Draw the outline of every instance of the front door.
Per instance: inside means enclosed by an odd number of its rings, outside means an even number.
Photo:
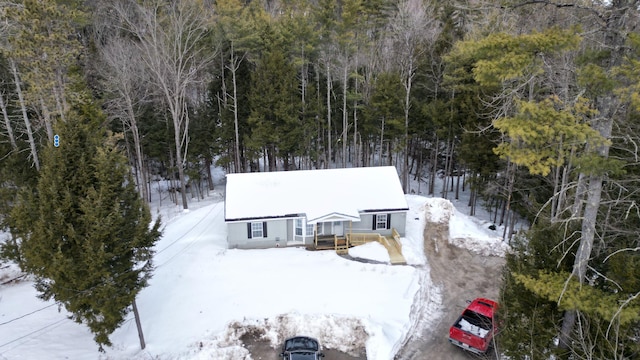
[[[321,222],[317,224],[317,231],[318,235],[334,235],[343,236],[344,234],[343,222],[339,221],[332,222]]]
[[[344,236],[344,233],[343,222],[339,221],[335,221],[332,223],[333,227],[333,234],[334,234],[338,236]]]

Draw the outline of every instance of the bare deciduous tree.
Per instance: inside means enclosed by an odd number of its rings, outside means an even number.
[[[130,1],[115,4],[114,9],[127,31],[133,36],[141,58],[151,75],[150,80],[167,107],[173,123],[175,152],[180,183],[183,209],[188,209],[186,190],[185,168],[189,138],[189,120],[187,108],[195,100],[190,98],[191,91],[199,82],[203,81],[202,71],[213,61],[215,54],[210,43],[205,43],[211,27],[212,9],[197,1],[182,1],[170,2],[149,0],[140,2]]]
[[[138,120],[139,105],[147,100],[147,92],[144,65],[138,56],[135,47],[121,38],[115,37],[99,49],[104,66],[99,67],[104,79],[105,89],[114,95],[107,103],[107,110],[114,116],[121,120],[126,130],[130,131],[133,139],[137,172],[139,173],[138,188],[141,195],[146,201],[150,201],[150,195],[148,189],[148,177],[144,165],[144,157],[141,142],[141,137],[138,125]]]
[[[389,45],[387,56],[392,57],[396,60],[402,83],[405,90],[404,103],[404,156],[402,170],[402,184],[404,189],[408,192],[409,169],[409,113],[411,105],[411,92],[419,61],[419,57],[434,43],[440,32],[440,27],[435,26],[436,22],[433,7],[427,7],[422,0],[404,0],[398,3],[397,13],[389,25]]]
[[[14,151],[18,149],[17,143],[15,139],[14,131],[8,114],[6,103],[4,98],[4,94],[0,94],[0,109],[2,112],[3,117],[5,126],[11,147]]]
[[[20,106],[28,138],[33,163],[38,171],[40,170],[40,163],[36,145],[33,133],[31,122],[27,112],[26,102],[25,102],[21,84],[21,81],[17,67],[14,60],[10,58],[9,60],[12,74],[14,78],[14,82],[18,96]]]

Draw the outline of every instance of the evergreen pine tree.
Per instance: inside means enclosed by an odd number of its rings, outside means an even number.
[[[376,84],[372,91],[369,108],[363,111],[364,122],[363,127],[368,133],[375,134],[375,139],[379,141],[379,136],[384,135],[384,141],[392,141],[395,139],[399,139],[402,134],[404,126],[403,121],[403,93],[402,84],[397,74],[392,72],[381,73],[376,80]]]
[[[53,299],[68,310],[75,321],[88,324],[101,351],[104,345],[110,345],[109,335],[123,322],[133,301],[151,274],[152,247],[160,235],[159,222],[150,228],[151,218],[149,210],[137,193],[126,159],[116,145],[116,137],[108,135],[105,129],[105,117],[95,105],[88,102],[78,101],[67,115],[67,121],[58,123],[59,148],[52,143],[43,152],[43,168],[35,191],[23,194],[11,213],[11,232],[19,247],[21,268],[35,276],[35,286],[43,300]]]
[[[277,35],[274,29],[267,29],[265,35],[266,49],[259,60],[252,78],[252,86],[249,97],[251,108],[251,114],[248,120],[252,128],[252,133],[249,143],[255,149],[266,149],[269,169],[273,171],[276,167],[276,156],[284,159],[287,167],[292,154],[296,153],[301,142],[302,132],[300,119],[297,112],[300,107],[300,98],[296,91],[296,70],[280,50],[282,42],[277,40]]]
[[[506,256],[507,263],[503,273],[503,281],[500,298],[501,304],[499,317],[502,325],[498,340],[502,353],[511,358],[550,358],[553,353],[553,347],[549,345],[557,335],[557,325],[562,317],[562,310],[558,308],[557,303],[539,295],[525,286],[522,282],[517,280],[518,275],[534,275],[545,270],[569,271],[571,267],[571,259],[562,258],[564,248],[557,244],[563,244],[565,232],[570,230],[559,224],[551,224],[547,222],[538,222],[531,228],[526,237],[517,237],[512,244],[514,251]]]

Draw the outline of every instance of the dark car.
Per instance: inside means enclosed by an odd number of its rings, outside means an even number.
[[[312,338],[303,336],[299,336],[286,339],[280,356],[285,360],[317,360],[322,357],[324,357],[324,354],[320,352],[318,341]]]

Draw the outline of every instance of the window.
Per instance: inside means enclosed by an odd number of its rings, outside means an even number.
[[[374,217],[373,230],[384,229],[390,229],[390,224],[391,214],[375,214]]]
[[[296,219],[295,222],[295,235],[298,236],[303,236],[303,226],[305,230],[305,232],[304,236],[313,236],[314,234],[314,225],[312,224],[306,223],[304,227],[303,224],[304,223],[303,219]]]
[[[254,238],[262,238],[267,237],[267,223],[265,222],[250,222],[252,223],[247,223],[247,235],[249,239]]]
[[[302,219],[296,219],[295,222],[295,235],[298,236],[302,236]]]
[[[261,237],[263,237],[263,223],[251,223],[252,231],[252,238]]]

